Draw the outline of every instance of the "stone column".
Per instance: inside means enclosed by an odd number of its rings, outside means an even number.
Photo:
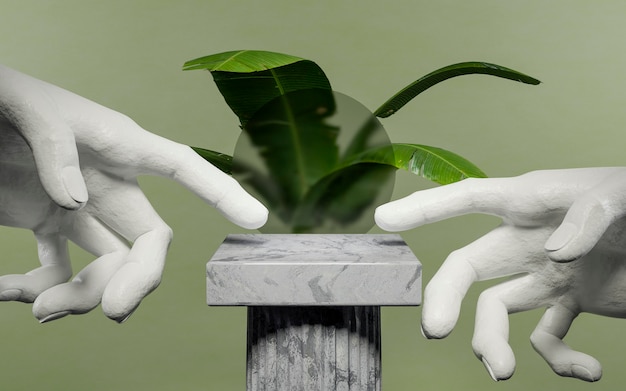
[[[421,265],[399,235],[368,235],[248,234],[244,235],[229,235],[207,265],[207,296],[209,305],[236,305],[248,307],[247,377],[247,390],[381,390],[381,376],[380,305],[419,305],[421,301]]]

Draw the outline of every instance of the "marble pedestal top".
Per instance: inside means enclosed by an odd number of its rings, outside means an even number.
[[[258,306],[354,306],[421,305],[421,265],[402,238],[394,234],[234,234],[227,237],[207,265],[207,300],[209,305]]]

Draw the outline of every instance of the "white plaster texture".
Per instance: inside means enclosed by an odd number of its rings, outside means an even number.
[[[511,178],[468,179],[449,185],[421,191],[379,207],[376,212],[377,225],[389,231],[399,231],[469,213],[482,213],[502,217],[502,224],[474,242],[450,254],[425,289],[422,313],[422,329],[428,338],[444,338],[453,330],[459,315],[463,298],[473,283],[508,276],[514,277],[484,291],[478,300],[472,348],[495,381],[511,378],[515,369],[515,355],[508,342],[509,324],[508,314],[544,307],[546,311],[531,336],[532,345],[557,374],[589,381],[599,380],[602,374],[601,365],[595,358],[572,349],[563,340],[575,318],[582,312],[615,317],[626,317],[626,167],[607,167],[538,171]]]
[[[122,322],[136,309],[142,299],[158,286],[172,235],[171,230],[156,213],[139,187],[136,178],[140,175],[156,175],[171,178],[189,189],[234,222],[248,228],[257,228],[265,222],[268,212],[260,203],[245,192],[236,181],[207,162],[189,147],[150,133],[126,116],[61,88],[0,65],[0,204],[0,224],[32,230],[37,238],[41,267],[24,274],[0,277],[0,300],[34,301],[33,313],[41,321],[49,321],[73,313],[86,313],[101,303],[106,316]],[[97,257],[71,281],[72,272],[67,247],[68,239]]]

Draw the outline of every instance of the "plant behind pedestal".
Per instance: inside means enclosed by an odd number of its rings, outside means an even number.
[[[265,231],[310,233],[315,232],[366,232],[373,224],[373,208],[389,200],[393,186],[393,175],[396,169],[404,169],[440,184],[447,184],[471,177],[485,177],[484,173],[472,163],[455,153],[436,147],[406,143],[390,143],[378,118],[386,118],[395,113],[417,95],[438,83],[453,77],[470,74],[486,74],[534,85],[539,84],[538,80],[508,68],[483,62],[466,62],[441,68],[415,81],[392,97],[373,113],[351,98],[333,91],[322,69],[314,62],[297,57],[271,52],[243,50],[216,54],[189,61],[183,66],[185,70],[208,69],[227,103],[239,119],[242,132],[233,158],[224,154],[200,148],[194,148],[199,154],[225,172],[233,174],[246,189],[263,201],[270,210],[271,219]]]

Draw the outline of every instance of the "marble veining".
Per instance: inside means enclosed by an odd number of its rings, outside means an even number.
[[[380,308],[367,306],[351,307],[287,307],[267,306],[267,307],[248,307],[247,370],[247,391],[306,391],[310,390],[377,391],[381,390],[381,355]]]
[[[236,234],[228,236],[207,265],[207,297],[209,305],[419,305],[421,301],[421,265],[410,249],[398,234],[369,235],[365,234]]]

